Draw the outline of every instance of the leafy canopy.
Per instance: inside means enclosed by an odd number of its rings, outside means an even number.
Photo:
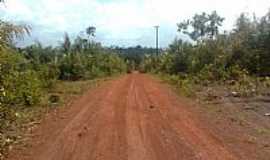
[[[224,20],[224,18],[220,17],[215,10],[210,14],[208,14],[204,12],[200,14],[195,14],[192,19],[184,20],[184,21],[177,24],[178,28],[178,32],[188,35],[191,39],[195,41],[200,40],[207,38],[211,38],[211,39],[215,38],[216,35],[218,35],[220,25],[221,27]]]

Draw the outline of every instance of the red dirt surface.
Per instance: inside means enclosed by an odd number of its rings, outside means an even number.
[[[166,86],[161,84],[156,80],[147,75],[135,73],[126,75],[118,79],[107,82],[96,88],[90,91],[73,103],[71,107],[55,115],[49,115],[34,132],[34,136],[30,143],[32,145],[25,150],[16,150],[10,155],[9,159],[14,160],[234,160],[238,159],[222,141],[211,132],[207,125],[198,119],[196,113],[191,112],[183,101],[172,91]]]

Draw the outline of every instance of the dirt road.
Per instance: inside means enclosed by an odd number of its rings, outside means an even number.
[[[147,75],[139,74],[134,73],[106,83],[90,91],[73,104],[70,109],[58,115],[59,119],[52,116],[42,123],[33,139],[32,146],[26,153],[15,152],[10,159],[23,160],[194,160],[233,160],[237,159],[207,128],[206,126],[196,119],[196,115],[187,110],[185,105],[178,96],[165,86]]]

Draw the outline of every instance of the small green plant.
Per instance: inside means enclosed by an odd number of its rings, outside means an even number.
[[[160,77],[162,77],[163,80],[171,84],[177,88],[180,92],[182,94],[188,97],[191,97],[195,95],[194,89],[194,85],[195,85],[192,79],[192,77],[189,77],[185,75],[167,75],[161,74]]]
[[[235,92],[239,93],[240,96],[244,96],[245,97],[254,95],[256,91],[256,83],[254,79],[249,75],[248,71],[239,69],[239,67],[235,67],[233,68],[232,68],[230,73],[232,78],[234,79],[234,83],[230,86],[230,89]]]
[[[180,87],[179,85],[180,89],[180,90],[184,95],[188,97],[192,97],[195,96],[194,88],[194,84],[191,79],[188,78],[186,79],[181,80]]]

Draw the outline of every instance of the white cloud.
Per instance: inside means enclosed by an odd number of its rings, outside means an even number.
[[[138,44],[145,45],[154,45],[154,34],[153,25],[160,24],[161,26],[160,34],[162,46],[166,46],[177,34],[176,29],[176,23],[184,19],[192,17],[193,14],[205,11],[210,12],[216,9],[220,15],[226,18],[224,25],[224,29],[231,29],[237,16],[242,12],[254,12],[259,16],[264,15],[270,6],[270,0],[241,0],[234,1],[230,0],[225,1],[207,0],[190,0],[186,1],[180,0],[96,0],[63,0],[59,1],[51,0],[8,0],[5,5],[0,6],[0,18],[11,20],[17,22],[25,22],[33,25],[34,32],[40,40],[45,39],[50,39],[50,42],[53,43],[52,39],[59,40],[61,35],[66,31],[74,35],[85,28],[89,25],[93,25],[97,27],[97,38],[108,45],[134,45]],[[40,36],[42,32],[47,34],[43,36]],[[43,38],[47,36],[49,38]]]

